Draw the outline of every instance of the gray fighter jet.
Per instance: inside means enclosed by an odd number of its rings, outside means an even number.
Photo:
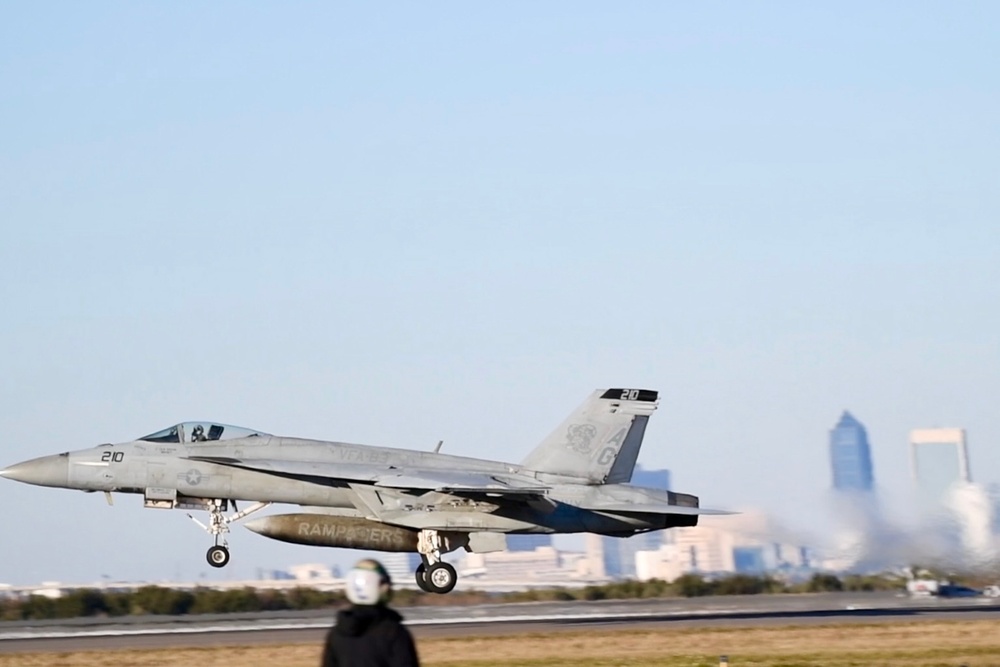
[[[656,391],[636,389],[597,390],[519,464],[381,447],[274,436],[258,431],[209,422],[185,422],[126,443],[112,444],[25,461],[0,472],[9,479],[42,486],[104,492],[111,503],[111,492],[142,494],[145,507],[207,510],[207,524],[191,517],[215,539],[206,559],[214,567],[224,567],[230,560],[227,538],[230,525],[275,503],[300,505],[302,512],[266,516],[246,523],[248,529],[274,539],[309,545],[420,553],[422,562],[415,574],[420,589],[443,594],[453,590],[458,575],[440,555],[461,548],[474,552],[503,551],[508,533],[592,533],[622,536],[680,526],[696,526],[699,515],[725,513],[699,508],[697,496],[629,485],[649,417],[659,404]],[[240,512],[236,501],[253,502]]]

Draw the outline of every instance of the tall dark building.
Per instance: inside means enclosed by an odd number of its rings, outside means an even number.
[[[671,486],[670,471],[666,469],[650,470],[646,470],[638,463],[634,469],[630,483],[637,486],[649,487],[668,491]]]
[[[873,469],[869,444],[866,430],[862,424],[846,410],[837,424],[830,432],[830,456],[834,489],[844,491],[872,491],[874,484]]]

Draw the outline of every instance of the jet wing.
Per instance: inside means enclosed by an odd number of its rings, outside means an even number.
[[[547,490],[531,478],[486,473],[408,468],[362,464],[342,464],[265,459],[238,459],[223,457],[190,457],[188,459],[312,482],[332,481],[365,482],[392,489],[504,495],[537,495]]]

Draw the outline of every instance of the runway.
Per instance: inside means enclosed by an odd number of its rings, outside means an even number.
[[[1000,620],[1000,602],[988,599],[936,600],[889,597],[883,594],[828,594],[816,595],[739,596],[714,598],[518,604],[469,607],[415,607],[400,610],[417,638],[516,635],[526,633],[572,632],[593,629],[607,630],[674,629],[694,627],[741,627],[773,625],[814,625],[965,620]],[[321,642],[333,618],[332,610],[317,612],[172,618],[142,617],[110,620],[80,619],[29,624],[24,622],[0,624],[0,653],[92,651],[115,649],[311,643]]]

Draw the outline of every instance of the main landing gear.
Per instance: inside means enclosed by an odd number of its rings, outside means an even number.
[[[238,511],[234,514],[228,517],[223,514],[227,509],[227,501],[222,499],[212,499],[206,508],[210,515],[209,526],[203,523],[190,514],[186,515],[214,537],[215,545],[209,548],[206,555],[206,560],[212,567],[221,568],[227,565],[231,559],[226,536],[229,532],[229,525],[243,519],[247,516],[269,506],[271,502],[259,502],[242,511]],[[232,501],[234,509],[237,509],[235,501]]]
[[[457,574],[453,566],[441,560],[442,539],[436,530],[421,530],[418,539],[418,551],[423,562],[418,566],[415,572],[416,583],[421,590],[434,593],[445,594],[453,590],[457,582]]]

